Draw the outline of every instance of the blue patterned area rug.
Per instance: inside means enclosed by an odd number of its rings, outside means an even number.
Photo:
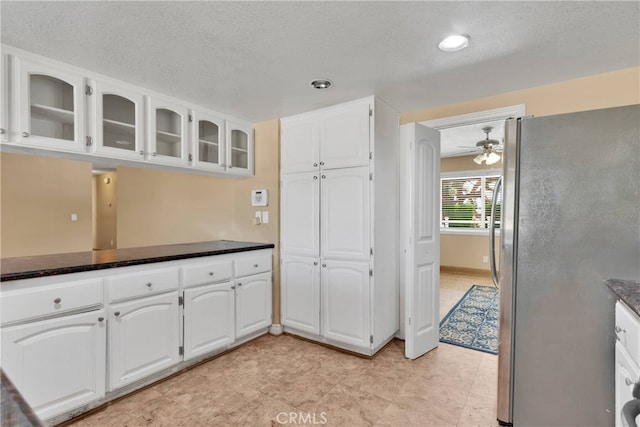
[[[498,289],[487,286],[473,285],[443,319],[440,323],[440,341],[492,354],[497,354],[498,344]]]

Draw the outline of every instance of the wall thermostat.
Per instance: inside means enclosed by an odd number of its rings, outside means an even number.
[[[257,190],[252,190],[251,196],[251,200],[252,206],[267,206],[268,204],[268,191],[265,189],[259,189]]]

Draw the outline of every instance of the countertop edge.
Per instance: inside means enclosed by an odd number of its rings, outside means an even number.
[[[604,282],[618,298],[628,306],[636,315],[640,316],[640,282],[634,280],[612,279],[606,279]]]
[[[251,251],[265,249],[272,249],[276,247],[273,243],[261,243],[239,242],[250,245],[241,247],[179,253],[171,255],[165,255],[123,260],[118,260],[111,262],[106,262],[73,266],[58,267],[26,271],[6,273],[0,273],[0,282],[5,282],[43,277],[92,271],[156,263],[187,259]]]

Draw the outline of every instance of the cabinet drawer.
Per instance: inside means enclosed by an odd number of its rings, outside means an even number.
[[[108,279],[109,301],[112,302],[136,297],[152,295],[176,289],[179,287],[179,272],[177,268],[167,268],[163,269],[156,269],[146,272],[134,273],[118,276]]]
[[[616,302],[616,309],[615,321],[616,327],[616,335],[633,359],[635,363],[640,365],[640,318],[621,302]]]
[[[235,260],[235,276],[238,277],[251,275],[269,271],[272,269],[271,258],[271,255],[264,255],[242,258]]]
[[[103,303],[103,288],[101,279],[87,280],[50,285],[45,285],[22,291],[5,292],[0,296],[1,320],[2,324],[63,313],[87,307],[98,306]]]
[[[212,261],[184,266],[184,286],[189,287],[209,283],[219,282],[230,279],[232,276],[232,263],[229,259],[229,261],[218,262]]]

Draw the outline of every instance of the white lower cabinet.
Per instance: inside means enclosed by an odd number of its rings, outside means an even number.
[[[236,337],[241,338],[252,333],[269,327],[272,322],[272,293],[271,272],[244,277],[236,278],[235,301]]]
[[[640,382],[640,352],[639,348],[640,326],[640,318],[627,306],[618,300],[615,307],[615,331],[616,335],[615,352],[615,426],[624,426],[631,425],[627,422],[623,422],[622,409],[625,404],[634,399],[633,390],[636,384]]]
[[[281,269],[281,321],[282,325],[306,332],[318,335],[320,334],[320,267],[318,258],[292,257],[283,257]]]
[[[227,347],[233,343],[235,338],[235,324],[234,313],[235,295],[233,282],[229,281],[224,283],[212,284],[184,290],[184,359],[188,360],[203,354]]]
[[[179,349],[179,318],[178,291],[110,305],[109,314],[109,358],[110,378],[109,389],[113,390],[130,383],[177,364],[180,360]]]
[[[369,264],[365,262],[357,262],[330,260],[326,260],[322,262],[321,275],[321,281],[322,309],[321,313],[322,323],[321,335],[328,339],[364,348],[370,348],[370,315]]]
[[[85,313],[71,315],[4,328],[2,332],[2,368],[20,391],[39,417],[45,419],[58,415],[105,396],[106,360],[106,326],[104,309]]]

